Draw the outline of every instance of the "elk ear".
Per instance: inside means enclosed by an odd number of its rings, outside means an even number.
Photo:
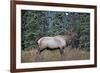
[[[64,34],[68,34],[68,30],[66,29],[64,29]]]
[[[70,35],[72,33],[69,31],[67,31],[67,35]]]

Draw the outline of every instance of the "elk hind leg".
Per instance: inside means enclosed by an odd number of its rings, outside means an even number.
[[[41,49],[39,47],[37,51],[36,61],[40,61],[40,59]]]

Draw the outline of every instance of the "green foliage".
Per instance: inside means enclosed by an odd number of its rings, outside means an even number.
[[[65,30],[67,29],[68,30],[72,28],[74,29],[74,30],[78,35],[79,44],[79,48],[85,48],[89,49],[90,45],[90,15],[89,13],[85,13],[69,12],[65,12],[49,11],[44,11],[28,10],[21,10],[21,45],[22,49],[37,48],[37,42],[39,38],[46,36],[64,35],[66,34]]]

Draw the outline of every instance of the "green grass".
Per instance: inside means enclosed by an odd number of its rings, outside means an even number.
[[[71,46],[67,47],[64,49],[64,51],[63,60],[62,57],[59,50],[60,49],[51,51],[49,50],[44,50],[40,55],[39,57],[37,54],[37,49],[33,49],[28,51],[23,51],[22,49],[21,56],[21,61],[22,63],[31,62],[41,62],[54,61],[60,61],[65,60],[63,61],[74,60],[85,60],[90,58],[90,54],[89,51],[83,50],[81,50],[77,48],[78,49],[72,48],[69,47]]]

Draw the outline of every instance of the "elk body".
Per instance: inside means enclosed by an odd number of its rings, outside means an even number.
[[[46,49],[52,50],[57,49],[59,49],[61,56],[63,57],[64,52],[64,48],[68,45],[69,41],[69,40],[70,39],[65,36],[57,35],[59,36],[49,37],[43,37],[38,40],[38,47],[39,45],[38,52],[39,56],[41,52]],[[67,42],[67,43],[66,44],[66,42]]]

